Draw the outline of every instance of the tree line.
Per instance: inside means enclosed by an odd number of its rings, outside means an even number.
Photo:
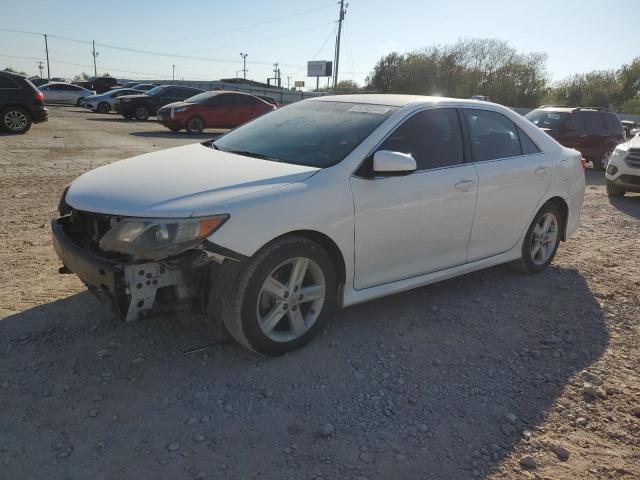
[[[519,52],[505,41],[496,39],[463,39],[451,45],[435,45],[404,54],[393,52],[380,58],[367,78],[365,90],[389,93],[432,95],[466,98],[476,95],[487,95],[491,100],[508,106],[534,108],[542,104],[609,107],[621,113],[640,113],[640,57],[616,70],[595,71],[584,74],[577,74],[552,84],[546,71],[547,54],[539,52],[524,53]]]

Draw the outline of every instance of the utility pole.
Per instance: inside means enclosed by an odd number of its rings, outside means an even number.
[[[274,79],[276,79],[278,88],[281,88],[281,71],[278,67],[278,65],[280,64],[276,63],[274,65]]]
[[[341,31],[342,24],[344,17],[346,13],[346,9],[344,4],[344,0],[340,0],[340,13],[338,23],[338,28],[336,40],[335,53],[334,69],[333,88],[335,93],[338,81],[338,72],[340,51]]]
[[[173,64],[172,67],[172,81],[175,81],[175,64]]]
[[[45,46],[46,51],[47,71],[47,77],[50,81],[50,69],[49,58],[48,45],[47,34],[44,34]]]
[[[246,70],[246,59],[248,55],[247,53],[242,53],[241,51],[240,55],[243,59],[243,77],[246,81],[247,68]]]
[[[43,62],[41,61],[39,61],[37,62],[38,66],[40,75],[40,78],[43,78]]]
[[[94,70],[94,74],[97,78],[97,73],[96,58],[98,54],[99,53],[95,51],[95,41],[92,41],[93,49],[92,55],[93,55]]]
[[[287,76],[286,79],[287,77],[287,90],[291,89],[290,88],[290,82],[291,76]]]

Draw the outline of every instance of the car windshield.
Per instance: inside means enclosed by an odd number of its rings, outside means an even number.
[[[159,94],[162,91],[167,87],[161,86],[157,86],[147,91],[146,94],[151,96]]]
[[[204,93],[200,93],[188,98],[183,101],[190,103],[195,103],[197,104],[205,102],[219,93],[216,92],[202,92]]]
[[[558,112],[537,110],[529,113],[524,117],[540,128],[545,128],[554,129],[561,128],[565,123],[568,118],[569,114],[564,112]]]
[[[330,101],[318,101],[310,100],[296,103],[274,111],[232,131],[212,143],[213,148],[243,155],[276,160],[288,163],[306,165],[321,168],[329,167],[341,161],[398,108],[390,106]]]

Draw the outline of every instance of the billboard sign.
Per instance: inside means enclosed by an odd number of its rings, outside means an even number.
[[[328,77],[332,76],[332,61],[309,61],[307,67],[307,77]]]

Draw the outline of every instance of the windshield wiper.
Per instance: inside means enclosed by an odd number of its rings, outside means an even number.
[[[279,159],[274,158],[267,155],[257,153],[243,150],[220,150],[229,153],[255,158],[273,161],[281,162],[281,160]]]

